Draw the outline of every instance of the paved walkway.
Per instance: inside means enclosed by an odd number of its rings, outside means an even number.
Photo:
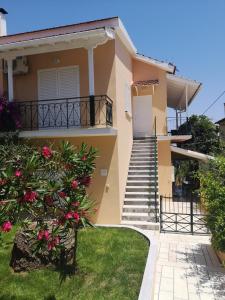
[[[155,289],[154,300],[225,300],[225,269],[221,267],[221,265],[218,259],[210,245],[209,237],[205,236],[196,236],[176,234],[159,234],[159,240],[160,248],[156,271]]]

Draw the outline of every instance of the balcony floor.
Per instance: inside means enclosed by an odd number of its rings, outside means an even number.
[[[28,131],[23,131],[19,133],[19,137],[24,138],[51,138],[58,137],[56,138],[63,137],[67,137],[88,136],[116,136],[117,134],[117,129],[112,127],[96,128],[98,127],[91,127],[89,128],[79,128],[61,129],[63,128],[55,129],[38,130]]]

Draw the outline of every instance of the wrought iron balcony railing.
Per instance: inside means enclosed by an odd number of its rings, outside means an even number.
[[[173,117],[168,117],[167,120],[167,130],[168,134],[173,136],[174,135],[190,135],[191,133],[191,126],[188,118],[186,117],[177,117],[179,118]]]
[[[52,99],[37,101],[20,101],[16,102],[19,112],[21,120],[21,130],[34,130],[45,129],[68,128],[78,128],[98,126],[102,127],[107,126],[113,126],[113,120],[112,108],[113,102],[107,95],[101,95],[99,96],[93,96],[74,98]]]

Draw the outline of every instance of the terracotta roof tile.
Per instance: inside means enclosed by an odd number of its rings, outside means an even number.
[[[135,81],[133,84],[133,86],[144,86],[155,85],[159,84],[159,81],[157,80],[144,80],[142,81]]]

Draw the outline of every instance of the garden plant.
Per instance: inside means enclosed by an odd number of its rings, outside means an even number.
[[[77,266],[76,257],[78,230],[88,225],[91,225],[92,216],[95,210],[93,201],[89,199],[86,189],[91,183],[91,178],[95,168],[96,149],[83,144],[78,151],[68,142],[64,142],[59,146],[54,148],[49,146],[37,147],[21,144],[11,143],[0,145],[0,236],[8,233],[12,229],[14,225],[18,224],[26,234],[33,252],[38,253],[48,252],[52,257],[61,258],[61,264],[65,257],[67,243],[73,241],[73,270],[75,271]]]
[[[207,224],[212,234],[212,244],[216,250],[220,251],[225,252],[225,157],[221,156],[211,160],[206,164],[202,165],[198,173],[198,177],[200,181],[200,190],[201,198],[204,204],[205,208],[207,212]]]

